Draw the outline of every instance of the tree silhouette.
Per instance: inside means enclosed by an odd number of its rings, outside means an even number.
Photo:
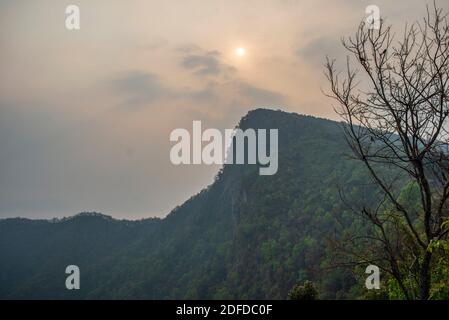
[[[343,72],[338,71],[334,60],[327,58],[326,75],[330,83],[331,93],[327,94],[338,102],[336,110],[344,121],[345,136],[355,158],[363,162],[381,195],[376,204],[361,205],[358,211],[373,228],[366,236],[355,238],[342,246],[351,253],[355,263],[375,263],[394,278],[406,299],[428,299],[431,285],[431,274],[434,252],[431,244],[446,240],[448,231],[443,225],[448,216],[449,180],[448,108],[449,82],[449,26],[446,14],[434,4],[432,8],[427,7],[427,14],[423,21],[406,26],[400,39],[396,40],[391,26],[386,26],[385,21],[381,20],[379,29],[373,29],[362,22],[353,37],[342,41],[349,54]],[[416,196],[408,200],[406,195],[414,192]]]

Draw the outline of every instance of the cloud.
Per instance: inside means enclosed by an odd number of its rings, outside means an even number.
[[[204,87],[197,90],[193,90],[187,93],[187,97],[195,101],[202,102],[211,102],[215,101],[219,98],[217,93],[217,89],[218,83],[216,82],[208,82]]]
[[[170,88],[163,84],[159,76],[153,73],[141,71],[129,71],[113,80],[112,82],[114,91],[117,91],[125,97],[125,101],[121,104],[127,107],[135,106],[140,106],[144,104],[150,104],[162,98],[177,96],[176,93]]]
[[[182,62],[182,66],[188,69],[195,70],[195,73],[202,75],[207,75],[211,74],[216,75],[220,73],[220,65],[218,60],[215,55],[211,54],[207,54],[205,55],[191,55],[184,57]]]
[[[297,49],[295,53],[299,57],[309,63],[315,66],[319,65],[321,66],[325,61],[325,56],[340,58],[344,57],[348,54],[342,45],[340,38],[336,35],[328,35],[313,40],[308,44],[304,46]]]
[[[115,85],[119,90],[133,94],[145,96],[147,99],[152,100],[158,98],[162,93],[168,91],[161,83],[160,79],[156,74],[139,71],[131,71],[124,75],[119,77],[113,81]]]
[[[250,101],[253,106],[262,106],[275,105],[279,106],[285,104],[285,99],[283,95],[274,91],[264,89],[256,87],[248,83],[244,82],[239,82],[236,84],[239,93],[242,97]]]
[[[220,61],[220,52],[216,50],[210,51],[205,51],[197,46],[193,45],[192,46],[179,48],[178,51],[186,54],[182,57],[181,66],[186,69],[191,70],[197,75],[202,76],[210,76],[227,75],[235,71],[235,68],[231,66],[225,64]]]
[[[227,109],[237,107],[243,109],[255,107],[281,106],[285,104],[285,96],[280,93],[255,86],[247,82],[237,79],[233,79],[229,81],[219,82],[210,82],[204,87],[200,89],[182,92],[183,96],[189,99],[195,103],[201,103],[224,108]]]
[[[239,79],[235,68],[221,61],[221,54],[218,50],[206,51],[196,45],[192,44],[177,48],[177,51],[182,54],[181,66],[186,69],[193,71],[195,75],[202,77],[207,75],[208,83],[202,88],[180,93],[182,95],[196,101],[222,105],[235,104],[241,104],[242,106],[256,106],[281,105],[285,102],[285,98],[282,94],[255,86],[245,81]],[[214,80],[209,80],[211,75]],[[230,97],[233,102],[228,102]]]
[[[196,87],[182,86],[177,86],[164,82],[158,74],[141,70],[131,70],[123,73],[112,81],[115,92],[122,101],[121,105],[128,109],[133,108],[152,105],[166,101],[177,101],[186,105],[197,104],[215,106],[241,105],[242,107],[257,106],[284,105],[285,97],[280,93],[255,86],[249,82],[241,80],[233,67],[221,62],[219,51],[206,51],[195,45],[176,49],[182,54],[180,66],[185,69],[192,70],[194,75],[200,77]]]

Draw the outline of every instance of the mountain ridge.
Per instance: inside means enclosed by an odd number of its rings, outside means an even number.
[[[119,221],[140,221],[150,219],[164,219],[170,214],[178,207],[182,206],[182,204],[186,202],[209,187],[213,182],[211,184],[205,187],[185,201],[174,208],[168,212],[166,216],[162,217],[145,217],[137,219],[115,218],[111,215],[100,212],[92,211],[82,211],[69,216],[48,218],[29,218],[20,216],[10,217],[0,217],[0,221],[12,219],[22,220],[45,221],[58,222],[83,216],[101,216],[107,219],[111,219]],[[339,124],[339,122],[329,119],[306,114],[302,114],[294,112],[290,112],[284,111],[280,109],[257,108],[251,110],[245,115],[241,118],[240,122],[235,126],[239,129],[243,122],[254,115],[259,113],[270,114],[282,114],[288,116],[296,117],[300,119],[314,120],[323,121],[329,122],[335,124]],[[243,126],[244,129],[247,126]],[[215,175],[214,179],[217,177]],[[223,168],[219,169],[222,170]]]
[[[339,178],[351,183],[364,177],[360,169],[343,157],[346,149],[339,123],[325,119],[266,109],[255,109],[242,118],[237,126],[241,128],[279,128],[279,171],[274,176],[258,176],[257,165],[225,165],[216,175],[214,182],[173,210],[165,218],[147,218],[139,220],[119,220],[97,213],[85,213],[57,221],[41,220],[0,220],[0,298],[10,297],[21,298],[95,299],[124,298],[147,299],[197,298],[210,299],[285,299],[290,288],[296,283],[308,280],[318,282],[323,298],[348,298],[356,280],[345,271],[324,272],[324,266],[329,263],[330,256],[324,238],[336,227],[331,214],[345,212],[344,206],[337,197],[338,191],[335,179]],[[82,276],[82,290],[71,291],[64,289],[65,267],[70,264],[79,265]],[[29,221],[44,221],[37,224]]]

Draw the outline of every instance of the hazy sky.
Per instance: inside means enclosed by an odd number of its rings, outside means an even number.
[[[247,111],[260,106],[336,119],[329,101],[320,91],[326,87],[322,65],[326,53],[341,59],[345,56],[340,44],[340,38],[351,34],[365,15],[366,5],[377,5],[388,22],[400,27],[423,16],[425,9],[425,0],[384,1],[344,0],[252,0],[180,0],[176,1],[98,0],[47,1],[41,0],[0,0],[0,217],[44,217],[67,216],[82,211],[98,211],[119,218],[137,218],[166,215],[169,211],[212,182],[217,166],[173,166],[169,159],[169,133],[176,128],[191,128],[193,120],[202,120],[203,127],[232,128]],[[81,12],[81,31],[70,31],[65,28],[65,7],[70,4],[78,5]],[[234,53],[237,47],[244,47],[247,53],[241,57]],[[449,11],[449,1],[438,1],[439,5]]]

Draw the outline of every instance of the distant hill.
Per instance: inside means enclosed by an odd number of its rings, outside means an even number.
[[[332,121],[280,111],[258,109],[248,113],[239,123],[239,128],[279,128],[279,171],[274,176],[259,176],[257,165],[226,165],[217,175],[214,183],[175,209],[165,219],[149,219],[138,221],[116,220],[104,215],[83,213],[64,220],[0,219],[0,298],[115,299],[219,298],[226,299],[285,299],[293,284],[309,280],[316,282],[322,298],[352,298],[357,296],[357,283],[353,275],[345,270],[329,268],[333,252],[327,240],[336,228],[336,213],[341,218],[339,224],[351,226],[352,216],[340,199],[338,190],[340,185],[353,186],[352,194],[357,194],[357,186],[367,179],[362,167],[347,157],[348,152],[340,124]],[[71,264],[79,265],[81,272],[81,289],[69,291],[65,287],[65,267]]]

